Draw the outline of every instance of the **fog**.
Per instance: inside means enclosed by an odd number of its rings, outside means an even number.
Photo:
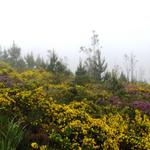
[[[47,50],[54,48],[61,58],[67,57],[68,66],[74,71],[78,63],[79,57],[84,56],[79,51],[81,46],[89,47],[91,42],[90,39],[93,29],[99,36],[100,43],[102,47],[102,54],[106,59],[110,69],[115,65],[120,65],[123,69],[123,58],[124,54],[134,53],[138,59],[137,70],[145,70],[143,74],[147,80],[150,80],[149,74],[150,72],[150,66],[149,68],[150,60],[149,58],[150,54],[150,8],[149,10],[150,0],[78,0],[25,0],[0,0],[0,44],[2,48],[9,48],[14,39],[17,45],[21,47],[23,55],[27,54],[29,52],[33,51],[35,56],[39,54],[45,57]]]

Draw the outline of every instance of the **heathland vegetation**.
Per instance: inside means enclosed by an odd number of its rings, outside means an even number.
[[[106,60],[102,57],[100,48],[99,47],[98,35],[93,32],[91,48],[81,47],[81,52],[85,53],[86,57],[85,60],[80,60],[80,61],[75,73],[72,73],[63,60],[58,56],[54,50],[48,52],[48,58],[46,60],[39,56],[35,58],[32,53],[28,54],[24,57],[21,56],[21,50],[14,42],[11,48],[0,51],[0,150],[65,150],[130,150],[135,149],[146,150],[150,149],[150,86],[148,83],[136,81],[134,77],[134,70],[136,62],[134,55],[128,56],[126,54],[126,60],[129,65],[126,69],[127,73],[121,72],[120,74],[116,68],[112,69],[112,71],[108,71]]]

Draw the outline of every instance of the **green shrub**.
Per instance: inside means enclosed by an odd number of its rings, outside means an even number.
[[[12,118],[11,120],[6,117],[2,116],[0,116],[0,149],[3,150],[16,150],[16,149],[18,146],[20,142],[23,138],[24,131],[23,130],[20,126],[20,123],[19,122],[15,122],[14,118],[13,120]]]

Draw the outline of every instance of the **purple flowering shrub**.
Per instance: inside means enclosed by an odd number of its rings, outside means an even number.
[[[138,109],[139,109],[145,113],[146,113],[150,114],[150,102],[144,101],[135,101],[133,102],[132,102],[130,106],[133,108]]]

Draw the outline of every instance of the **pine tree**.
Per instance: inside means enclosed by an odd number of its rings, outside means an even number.
[[[128,80],[126,76],[122,71],[119,78],[119,80],[122,82],[128,82]]]
[[[86,70],[84,64],[83,66],[81,59],[79,63],[79,64],[75,73],[75,83],[81,85],[83,85],[89,82],[89,78]]]
[[[19,65],[18,61],[20,60],[21,56],[21,48],[16,45],[14,41],[11,47],[11,48],[8,49],[6,54],[6,52],[5,51],[5,56],[6,58],[8,54],[8,59],[10,64],[14,67],[18,67]]]
[[[52,50],[48,51],[49,55],[48,54],[48,59],[47,70],[54,73],[59,73],[70,74],[71,73],[69,69],[68,69],[66,65],[62,60],[63,59],[60,59],[57,55],[54,50],[50,51]]]
[[[32,51],[31,53],[26,55],[25,58],[25,59],[27,66],[28,69],[33,69],[35,66],[35,62],[34,57]]]
[[[107,68],[107,63],[105,62],[105,58],[102,58],[101,53],[100,46],[99,48],[99,43],[98,34],[95,33],[95,31],[93,31],[93,34],[91,38],[92,41],[91,46],[90,48],[81,47],[81,51],[82,51],[87,54],[87,59],[85,60],[86,68],[90,77],[97,81],[102,81],[104,76],[104,74]]]
[[[38,56],[35,61],[36,68],[41,68],[46,69],[47,64],[46,63],[43,58],[38,55]]]

